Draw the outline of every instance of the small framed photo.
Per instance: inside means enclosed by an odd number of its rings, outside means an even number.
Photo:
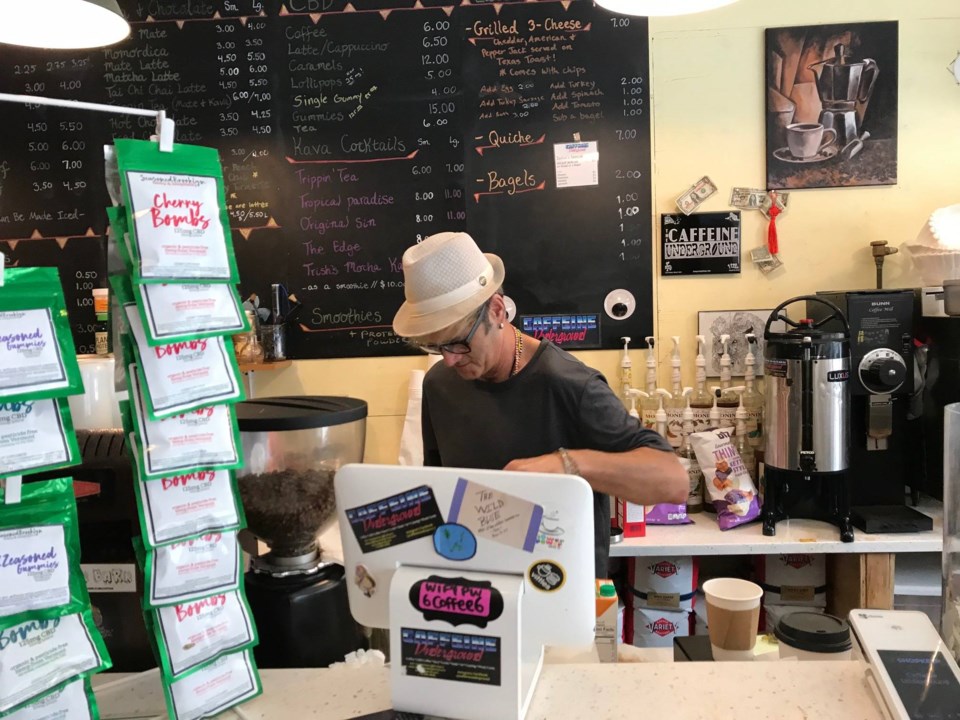
[[[704,353],[706,360],[706,372],[708,377],[720,377],[720,358],[723,351],[720,336],[727,333],[730,337],[727,347],[731,360],[732,376],[743,376],[745,372],[745,359],[749,348],[745,333],[754,333],[758,343],[754,351],[755,361],[755,373],[758,378],[764,374],[764,327],[773,310],[758,309],[756,310],[734,310],[700,311],[698,315],[698,334],[703,335],[705,339]],[[786,332],[786,324],[779,320],[772,324],[771,329],[777,332]]]

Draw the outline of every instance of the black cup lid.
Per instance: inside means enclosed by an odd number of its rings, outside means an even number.
[[[824,653],[839,653],[851,649],[850,629],[846,621],[831,615],[809,611],[799,611],[783,616],[778,622],[775,629],[775,635],[779,641],[804,651]]]
[[[367,405],[365,401],[356,398],[332,396],[280,397],[260,398],[242,402],[235,405],[240,432],[260,432],[304,430],[343,424],[367,418]]]

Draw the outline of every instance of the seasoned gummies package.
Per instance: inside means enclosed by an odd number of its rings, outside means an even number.
[[[0,292],[0,401],[57,397],[82,393],[83,387],[62,289],[57,268],[38,267],[34,268],[6,268],[4,286]]]

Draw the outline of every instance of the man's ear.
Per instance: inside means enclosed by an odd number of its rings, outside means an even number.
[[[506,308],[503,298],[503,296],[498,293],[492,296],[489,307],[493,324],[507,323]]]

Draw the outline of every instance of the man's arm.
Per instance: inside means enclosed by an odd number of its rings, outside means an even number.
[[[643,447],[623,452],[608,452],[580,449],[567,451],[569,458],[577,465],[578,472],[596,491],[616,496],[636,504],[647,505],[660,503],[681,504],[686,502],[689,491],[688,475],[673,453],[651,447]],[[518,459],[510,462],[503,470],[530,472],[565,473],[564,464],[559,452],[534,457]]]

